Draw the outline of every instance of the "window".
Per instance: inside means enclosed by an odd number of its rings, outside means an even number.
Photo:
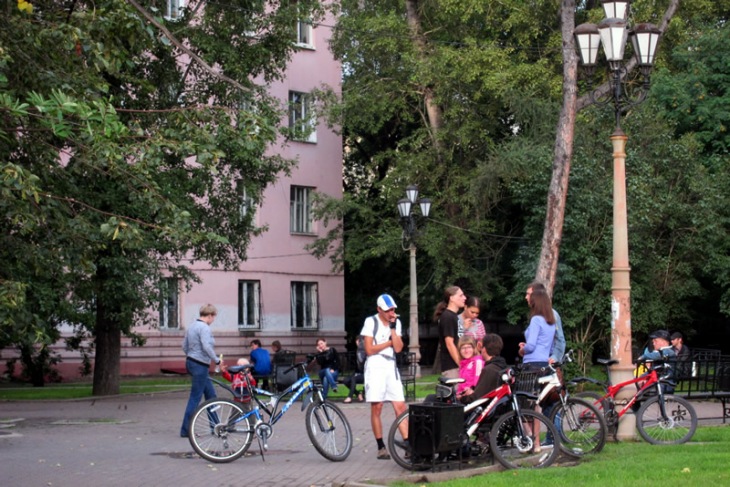
[[[252,281],[242,280],[238,282],[238,325],[239,329],[260,328],[260,281]]]
[[[301,282],[291,282],[291,306],[292,328],[297,329],[317,329],[319,319],[318,312],[318,296],[317,283]]]
[[[316,143],[316,121],[313,113],[311,96],[305,93],[289,91],[289,128],[292,133],[292,138],[299,141]]]
[[[244,99],[239,103],[238,110],[236,117],[236,125],[242,133],[251,136],[259,135],[261,130],[261,117],[256,104],[251,100]]]
[[[296,32],[296,44],[301,47],[314,48],[312,33],[313,34],[312,24],[311,20],[307,19],[300,19],[297,21]]]
[[[298,186],[291,186],[290,193],[290,232],[295,233],[312,234],[311,203],[313,188]]]
[[[163,278],[160,283],[160,298],[159,325],[160,329],[179,329],[180,325],[179,320],[179,280],[176,278]]]
[[[177,20],[182,14],[182,9],[186,7],[187,0],[167,0],[166,5],[165,18],[169,20]]]
[[[241,219],[244,219],[251,211],[251,213],[255,212],[256,203],[254,198],[251,196],[250,192],[245,185],[243,180],[239,179],[236,183],[237,187],[237,192],[239,196],[239,211]]]

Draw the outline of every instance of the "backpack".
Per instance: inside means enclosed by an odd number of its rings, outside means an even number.
[[[356,356],[358,369],[362,370],[367,359],[367,354],[365,350],[364,343],[364,339],[363,335],[358,335],[359,343],[357,349]],[[373,328],[372,330],[373,336],[375,335],[377,323],[375,317],[371,316],[373,323]]]

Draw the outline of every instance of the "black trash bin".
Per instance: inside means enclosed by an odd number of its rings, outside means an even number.
[[[460,448],[464,434],[464,407],[460,405],[440,403],[432,403],[428,404],[413,404],[409,406],[409,441],[414,454],[425,456],[432,456],[438,453],[450,452]]]

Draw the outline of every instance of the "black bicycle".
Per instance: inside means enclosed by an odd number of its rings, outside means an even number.
[[[221,385],[238,395],[245,395],[251,398],[251,403],[247,404],[227,399],[215,398],[202,403],[192,416],[189,437],[191,445],[201,457],[211,462],[222,463],[230,462],[244,455],[251,445],[255,436],[258,442],[262,458],[268,447],[268,439],[272,436],[274,426],[298,399],[302,398],[302,411],[306,407],[305,424],[309,438],[317,451],[330,461],[344,461],[352,451],[353,439],[350,425],[344,413],[334,404],[324,399],[319,385],[314,384],[306,373],[307,361],[294,364],[285,374],[299,367],[303,376],[278,395],[252,386],[246,371],[254,366],[250,364],[233,366],[227,369],[232,375],[243,371],[243,391],[234,391],[217,381]],[[268,398],[267,402],[262,401],[261,397]]]

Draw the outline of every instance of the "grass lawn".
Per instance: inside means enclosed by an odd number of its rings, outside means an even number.
[[[543,487],[550,486],[612,487],[643,486],[677,487],[730,485],[730,425],[699,427],[690,443],[673,446],[657,446],[642,442],[608,443],[601,453],[583,459],[575,466],[560,466],[539,470],[505,471],[443,482],[429,483],[428,487],[470,487],[482,485],[492,487],[520,485],[520,487],[537,486]],[[404,482],[398,482],[390,485],[401,487],[415,485]]]
[[[43,387],[33,387],[29,384],[0,382],[0,400],[47,400],[74,399],[91,397],[92,385],[91,380],[85,381],[47,384]],[[190,385],[190,378],[186,376],[177,376],[171,377],[162,376],[143,378],[122,378],[120,388],[122,394],[137,393],[165,392],[189,389]]]

